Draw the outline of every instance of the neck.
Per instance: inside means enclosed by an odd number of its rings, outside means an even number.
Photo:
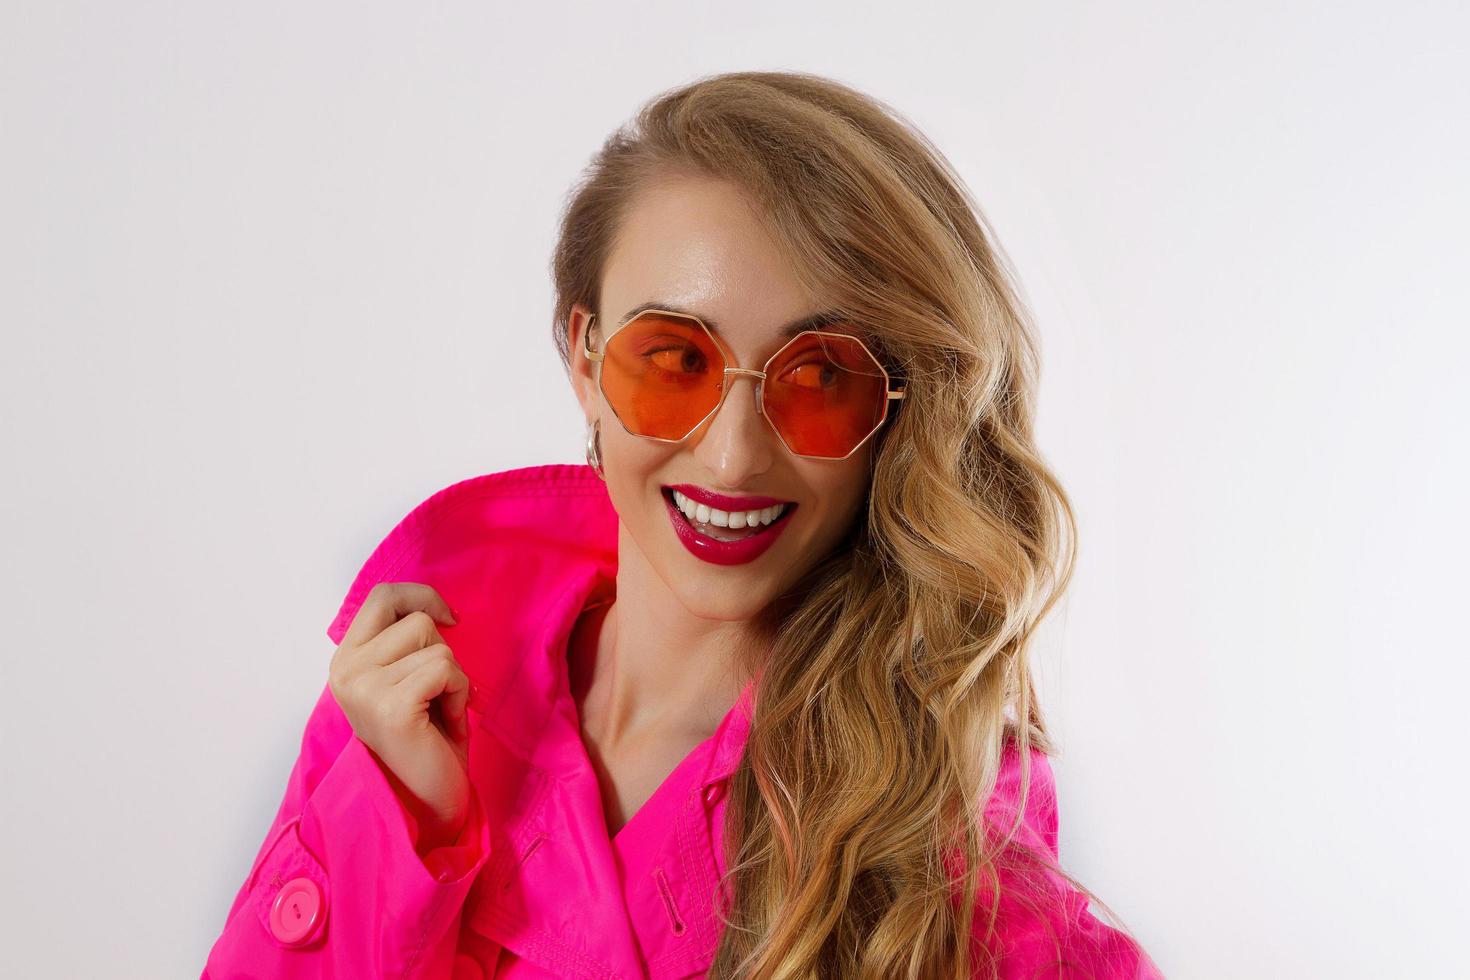
[[[702,738],[713,732],[738,697],[748,678],[741,653],[760,641],[754,622],[704,619],[689,612],[641,556],[623,531],[615,600],[603,608],[591,607],[585,617],[587,627],[581,656],[588,711],[583,716],[594,723],[601,743],[613,749],[650,733],[678,732],[689,738]]]

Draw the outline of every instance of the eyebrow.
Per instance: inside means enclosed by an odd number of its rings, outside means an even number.
[[[828,310],[800,318],[785,325],[780,332],[780,337],[789,338],[807,330],[818,330],[838,322],[852,321],[850,314],[837,310]],[[658,301],[649,301],[636,306],[623,315],[616,327],[621,328],[641,313],[651,310],[661,310],[693,317],[702,321],[711,329],[718,333],[723,332],[719,325],[713,320],[705,316],[669,303]]]

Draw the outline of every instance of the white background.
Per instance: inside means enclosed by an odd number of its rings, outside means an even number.
[[[0,404],[3,408],[3,774],[0,975],[196,977],[276,807],[333,647],[324,632],[359,565],[412,505],[457,479],[511,467],[583,459],[581,419],[550,341],[549,254],[562,197],[603,137],[656,92],[723,69],[786,68],[829,74],[895,105],[934,140],[967,179],[1021,275],[1045,344],[1039,439],[1077,505],[1082,535],[1077,579],[1037,650],[1056,737],[1063,863],[1113,905],[1172,978],[1438,976],[1463,967],[1465,809],[1466,380],[1470,316],[1466,18],[1462,5],[1417,3],[676,4],[608,5],[65,3],[0,5]]]

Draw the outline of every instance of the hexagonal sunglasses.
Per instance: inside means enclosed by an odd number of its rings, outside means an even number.
[[[888,402],[905,397],[906,388],[890,389],[890,376],[863,341],[852,334],[815,329],[802,330],[768,358],[761,371],[734,366],[714,331],[697,316],[665,310],[647,308],[610,333],[600,351],[591,350],[589,338],[597,317],[594,313],[583,333],[582,355],[598,364],[598,387],[611,410],[629,434],[664,442],[679,443],[718,411],[736,378],[744,375],[754,378],[756,407],[791,454],[804,458],[846,459],[868,440],[889,416]]]

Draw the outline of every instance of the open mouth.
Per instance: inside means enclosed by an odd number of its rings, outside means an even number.
[[[785,521],[796,508],[795,503],[786,503],[728,516],[730,523],[741,523],[741,527],[721,526],[709,520],[700,521],[701,513],[712,518],[709,508],[698,505],[669,487],[662,487],[661,492],[673,511],[693,532],[711,540],[721,542],[739,541],[766,534]]]

